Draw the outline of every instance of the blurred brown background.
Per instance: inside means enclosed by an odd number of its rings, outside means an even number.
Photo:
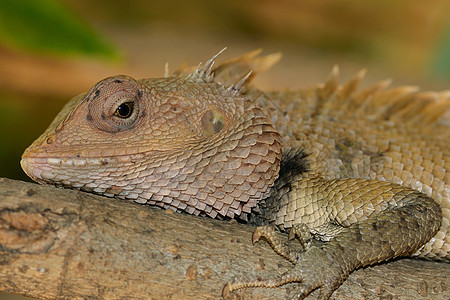
[[[367,0],[317,1],[313,0],[217,1],[198,0],[188,1],[122,1],[54,0],[36,1],[38,6],[31,6],[29,1],[16,1],[17,5],[13,7],[5,0],[0,1],[0,176],[28,180],[19,167],[20,154],[47,126],[66,101],[72,97],[87,90],[96,82],[107,76],[121,73],[138,77],[162,77],[166,61],[174,69],[185,62],[196,65],[224,47],[229,47],[223,57],[227,58],[258,48],[263,48],[265,54],[281,51],[284,59],[271,70],[257,77],[255,84],[264,89],[293,89],[323,82],[334,64],[339,64],[343,81],[362,68],[369,68],[367,83],[389,77],[394,79],[394,84],[419,85],[425,89],[450,89],[450,2],[446,0]],[[61,21],[52,21],[54,16],[72,20],[101,42],[86,51],[77,49],[77,41],[83,38],[80,31],[65,31]],[[11,295],[3,294],[0,299],[13,299]],[[28,42],[22,42],[21,38],[29,38]],[[53,47],[52,40],[58,43]]]

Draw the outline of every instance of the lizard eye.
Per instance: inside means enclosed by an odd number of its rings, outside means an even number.
[[[132,115],[134,106],[134,103],[132,102],[125,102],[121,104],[120,104],[116,110],[114,114],[115,115],[119,117],[124,119],[128,118]]]
[[[122,76],[106,79],[98,84],[94,88],[89,94],[88,98],[89,104],[89,112],[88,119],[99,129],[104,131],[113,133],[133,128],[138,122],[144,108],[142,101],[143,94],[138,83],[133,78]]]

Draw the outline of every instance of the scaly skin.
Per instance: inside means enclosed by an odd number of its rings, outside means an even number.
[[[253,240],[266,239],[275,251],[295,265],[289,273],[275,279],[261,280],[245,279],[226,284],[223,297],[236,289],[255,286],[275,287],[290,282],[301,282],[295,298],[304,298],[313,290],[320,288],[320,298],[327,299],[354,269],[400,256],[415,256],[450,261],[449,141],[449,95],[444,93],[415,93],[411,86],[384,90],[388,83],[383,82],[356,93],[362,72],[342,87],[337,83],[338,72],[335,67],[329,80],[322,86],[295,92],[263,93],[255,89],[241,90],[251,77],[249,73],[236,84],[229,84],[250,70],[265,69],[275,57],[257,58],[254,52],[225,63],[215,69],[216,79],[212,74],[214,58],[190,74],[163,78],[137,80],[124,76],[107,78],[96,85],[86,94],[73,99],[59,114],[44,134],[25,151],[21,163],[25,172],[39,183],[78,189],[199,215],[247,218],[259,224],[271,224],[257,229]],[[295,253],[279,241],[273,225],[301,236],[305,252]],[[327,241],[323,246],[310,246],[310,237]]]

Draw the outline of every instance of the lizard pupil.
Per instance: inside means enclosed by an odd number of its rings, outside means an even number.
[[[115,115],[121,118],[128,118],[131,116],[134,107],[133,102],[124,102],[117,108],[114,114]]]

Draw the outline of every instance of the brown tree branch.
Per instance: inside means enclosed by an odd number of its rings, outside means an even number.
[[[75,191],[59,189],[0,178],[0,290],[43,299],[74,299],[78,298],[131,299],[218,299],[225,282],[235,277],[248,276],[268,276],[281,273],[290,267],[288,263],[274,253],[266,243],[251,244],[252,227],[232,221],[223,221],[169,212],[150,207]],[[450,264],[407,259],[398,261],[356,271],[332,296],[337,299],[443,299],[449,296]],[[292,290],[293,285],[278,289],[252,289],[234,294],[234,298],[257,299],[284,299],[286,291]]]

